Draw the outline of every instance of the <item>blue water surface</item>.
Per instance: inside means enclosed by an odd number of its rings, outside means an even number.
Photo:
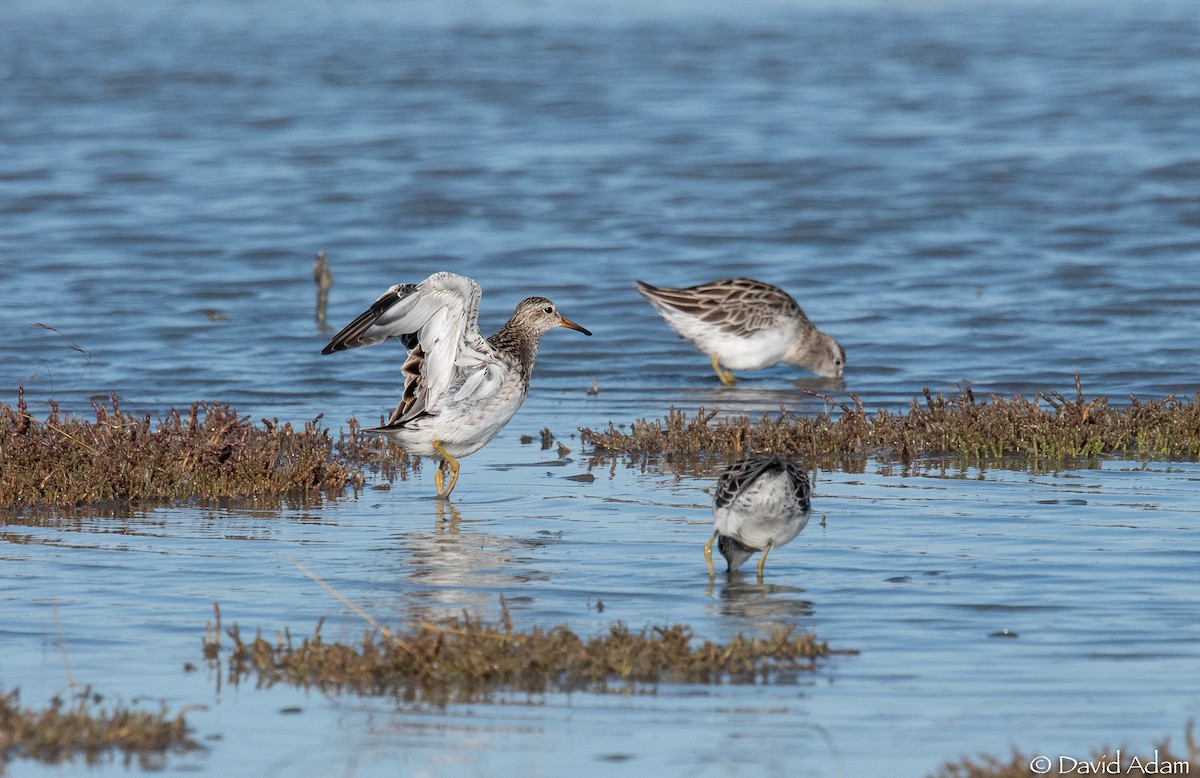
[[[1084,755],[1109,743],[1139,748],[1180,733],[1200,701],[1196,463],[1085,462],[1051,474],[868,462],[862,472],[818,473],[815,520],[791,546],[772,553],[765,584],[741,577],[709,583],[700,553],[711,520],[708,476],[591,459],[576,430],[702,407],[727,413],[817,412],[854,396],[870,408],[902,408],[923,389],[1007,395],[1082,389],[1115,402],[1200,392],[1200,146],[1200,12],[1192,2],[883,2],[617,3],[232,2],[7,0],[0,15],[0,399],[44,415],[51,400],[78,414],[115,393],[124,409],[157,416],[200,400],[229,403],[252,418],[371,422],[397,402],[401,348],[386,346],[321,357],[323,343],[389,285],[452,269],[483,285],[482,326],[492,332],[527,294],[546,294],[595,337],[559,330],[544,338],[528,403],[496,441],[464,462],[453,514],[437,508],[429,466],[394,484],[315,506],[110,507],[37,522],[9,513],[0,528],[0,683],[34,706],[83,683],[114,699],[186,713],[204,750],[165,758],[162,770],[217,775],[619,775],[924,775],[965,753]],[[218,600],[227,626],[307,634],[326,616],[325,637],[356,640],[366,625],[289,562],[299,560],[386,624],[470,611],[493,619],[503,594],[519,627],[689,624],[701,640],[792,625],[860,654],[836,657],[782,685],[655,688],[653,695],[504,695],[499,702],[417,711],[383,700],[227,683],[201,660],[204,626]],[[848,352],[841,386],[784,366],[746,374],[728,390],[633,290],[635,280],[680,285],[743,274],[782,285]],[[312,258],[326,251],[334,277],[326,327],[316,322]],[[119,758],[96,767],[10,763],[11,775],[127,773]],[[564,458],[520,440],[545,428],[572,451]]]

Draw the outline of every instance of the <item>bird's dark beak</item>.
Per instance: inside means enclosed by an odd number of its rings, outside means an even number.
[[[586,335],[591,336],[592,332],[580,325],[575,323],[564,317],[560,316],[560,324],[559,326],[572,329],[581,332]]]

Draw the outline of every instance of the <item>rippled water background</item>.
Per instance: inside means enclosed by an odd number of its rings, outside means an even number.
[[[617,3],[151,2],[8,0],[0,30],[0,390],[12,404],[21,385],[38,414],[51,398],[78,412],[115,391],[125,408],[156,414],[200,400],[228,402],[253,418],[371,420],[396,401],[399,348],[318,356],[329,334],[314,323],[313,254],[326,250],[334,271],[329,324],[341,327],[388,285],[454,269],[482,282],[484,328],[496,329],[523,295],[545,293],[596,335],[548,334],[526,406],[496,442],[464,462],[455,520],[437,516],[429,468],[392,488],[309,508],[111,510],[34,523],[5,516],[0,549],[0,682],[34,706],[67,689],[60,630],[74,678],[114,697],[184,708],[207,750],[166,760],[166,770],[213,774],[342,775],[649,774],[923,775],[963,753],[1025,751],[1081,756],[1106,743],[1144,747],[1181,729],[1200,707],[1197,464],[1102,462],[1041,476],[1007,469],[902,469],[872,461],[862,473],[820,473],[816,509],[827,518],[772,555],[764,587],[743,576],[709,587],[700,552],[710,521],[708,479],[617,465],[590,470],[574,430],[701,406],[733,413],[822,408],[803,388],[859,397],[870,407],[901,407],[924,388],[1008,394],[1070,389],[1077,371],[1088,394],[1152,397],[1197,392],[1200,285],[1200,12],[1192,2],[1070,3]],[[304,633],[327,615],[326,637],[357,638],[361,623],[283,558],[297,558],[386,623],[468,609],[492,617],[503,593],[519,626],[685,623],[712,639],[791,623],[861,655],[835,658],[791,685],[662,689],[652,696],[557,696],[428,712],[402,709],[390,701],[224,686],[196,663],[214,599],[229,623]],[[777,367],[721,389],[702,356],[677,339],[632,290],[634,279],[679,286],[737,273],[784,285],[849,354],[844,388]],[[519,439],[546,426],[574,451],[565,461]],[[85,772],[17,762],[14,776]]]

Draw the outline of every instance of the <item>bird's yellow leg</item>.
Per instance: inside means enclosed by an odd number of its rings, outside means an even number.
[[[450,470],[450,480],[448,485],[443,492],[442,487],[443,481],[442,472],[440,466],[434,481],[438,487],[439,496],[448,499],[458,479],[459,473],[459,462],[443,448],[440,441],[436,439],[432,441],[433,448],[443,457],[446,464]]]
[[[720,364],[719,355],[713,355],[711,358],[711,364],[714,371],[724,386],[732,386],[736,383],[736,379],[730,370],[724,367]]]
[[[439,461],[437,469],[435,472],[435,483],[439,498],[445,497],[443,486],[444,480],[444,475],[441,462]]]
[[[709,574],[711,578],[715,577],[715,572],[712,560],[712,547],[720,532],[715,530],[713,534],[704,546],[704,553]]]
[[[769,552],[773,546],[771,542],[769,541],[763,550],[761,558],[757,568],[757,579],[759,583],[762,583],[765,564],[766,559]]]

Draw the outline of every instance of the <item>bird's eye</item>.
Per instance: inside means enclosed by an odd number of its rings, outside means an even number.
[[[548,306],[544,308],[544,313],[549,314],[550,314],[554,313],[554,309],[553,306]]]

